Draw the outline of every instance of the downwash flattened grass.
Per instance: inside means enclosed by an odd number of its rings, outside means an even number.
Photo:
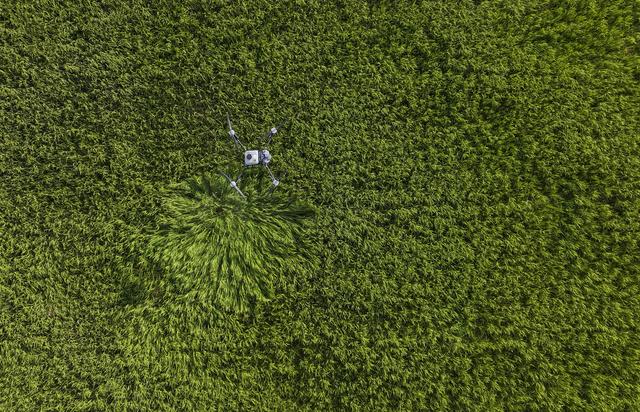
[[[163,215],[158,218],[158,228],[145,233],[147,246],[144,253],[166,272],[169,281],[177,282],[179,290],[186,296],[194,293],[218,305],[223,309],[241,312],[249,310],[250,302],[263,301],[273,296],[275,283],[282,283],[281,275],[285,269],[303,265],[304,220],[313,216],[314,210],[282,190],[266,191],[263,179],[257,181],[246,175],[243,179],[243,190],[248,197],[242,198],[222,176],[204,174],[163,191],[165,208]]]
[[[0,410],[116,410],[120,411],[209,410],[636,410],[640,400],[640,56],[638,3],[627,0],[366,1],[362,0],[203,1],[165,2],[132,1],[69,2],[8,0],[0,2]],[[282,184],[317,209],[312,226],[303,230],[308,258],[264,279],[273,296],[263,301],[258,280],[243,281],[251,311],[226,310],[206,287],[214,281],[204,264],[179,263],[190,272],[172,271],[165,243],[152,250],[148,239],[161,234],[159,218],[185,227],[203,224],[169,215],[169,204],[199,214],[198,202],[166,194],[172,184],[228,167],[232,150],[225,129],[226,111],[232,114],[236,130],[248,145],[284,117],[294,119],[273,142],[273,169],[289,171]],[[168,231],[174,244],[201,244],[202,239]],[[229,308],[236,298],[225,296]]]

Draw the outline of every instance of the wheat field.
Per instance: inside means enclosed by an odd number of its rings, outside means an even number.
[[[438,1],[287,0],[87,1],[0,1],[0,409],[9,411],[466,410],[637,410],[640,400],[640,5],[635,1],[556,0]],[[272,198],[263,201],[258,192],[270,182],[258,171],[243,178],[257,193],[250,204],[235,196],[218,173],[237,171],[241,158],[227,136],[226,113],[247,146],[287,117],[271,146],[273,171],[284,179]]]

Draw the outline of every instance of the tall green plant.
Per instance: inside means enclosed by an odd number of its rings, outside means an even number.
[[[165,211],[159,220],[159,226],[149,234],[148,243],[150,256],[170,277],[182,292],[210,300],[225,309],[241,312],[247,311],[252,302],[268,299],[273,296],[274,288],[285,268],[289,269],[300,262],[296,253],[302,241],[303,221],[313,215],[313,209],[281,191],[270,194],[249,178],[243,187],[248,195],[246,199],[239,196],[222,176],[204,175],[167,190]]]

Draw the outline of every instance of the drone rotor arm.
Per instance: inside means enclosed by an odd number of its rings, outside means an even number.
[[[246,197],[240,189],[238,188],[237,183],[236,181],[232,180],[229,176],[224,173],[220,173],[230,182],[230,186],[236,190],[242,197]],[[241,174],[242,176],[242,173]]]
[[[236,191],[244,198],[246,198],[246,197],[242,191],[236,186],[238,185],[235,185],[233,186]]]
[[[271,171],[267,164],[264,165],[269,174],[272,181],[272,182],[277,181],[277,180]]]
[[[234,135],[234,142],[236,145],[236,147],[239,146],[245,151],[247,150],[245,146],[244,145],[237,136],[238,135]]]
[[[272,181],[272,187],[269,189],[268,194],[271,195],[275,189],[279,186],[280,182],[279,180],[275,178],[275,177],[268,166],[266,164],[265,166],[266,168],[269,173],[270,176]],[[285,172],[282,177],[283,179],[286,175],[286,172]]]

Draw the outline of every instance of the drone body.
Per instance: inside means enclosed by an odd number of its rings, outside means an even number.
[[[237,183],[241,178],[244,172],[244,167],[263,166],[267,169],[273,185],[268,193],[272,193],[279,184],[279,180],[275,178],[268,165],[272,158],[271,154],[266,148],[257,150],[255,149],[247,150],[245,146],[241,143],[238,137],[232,127],[229,115],[227,113],[227,121],[229,129],[228,133],[230,138],[234,143],[236,147],[240,146],[244,150],[243,161],[243,166],[238,177],[234,180],[226,174],[221,173],[230,182],[230,186],[236,190],[241,196],[245,197],[244,193],[240,190]],[[271,143],[272,138],[278,131],[278,127],[272,128],[262,140],[268,139],[267,144]]]
[[[244,152],[244,166],[267,165],[271,159],[271,156],[268,150],[264,149],[265,150],[248,150]]]

